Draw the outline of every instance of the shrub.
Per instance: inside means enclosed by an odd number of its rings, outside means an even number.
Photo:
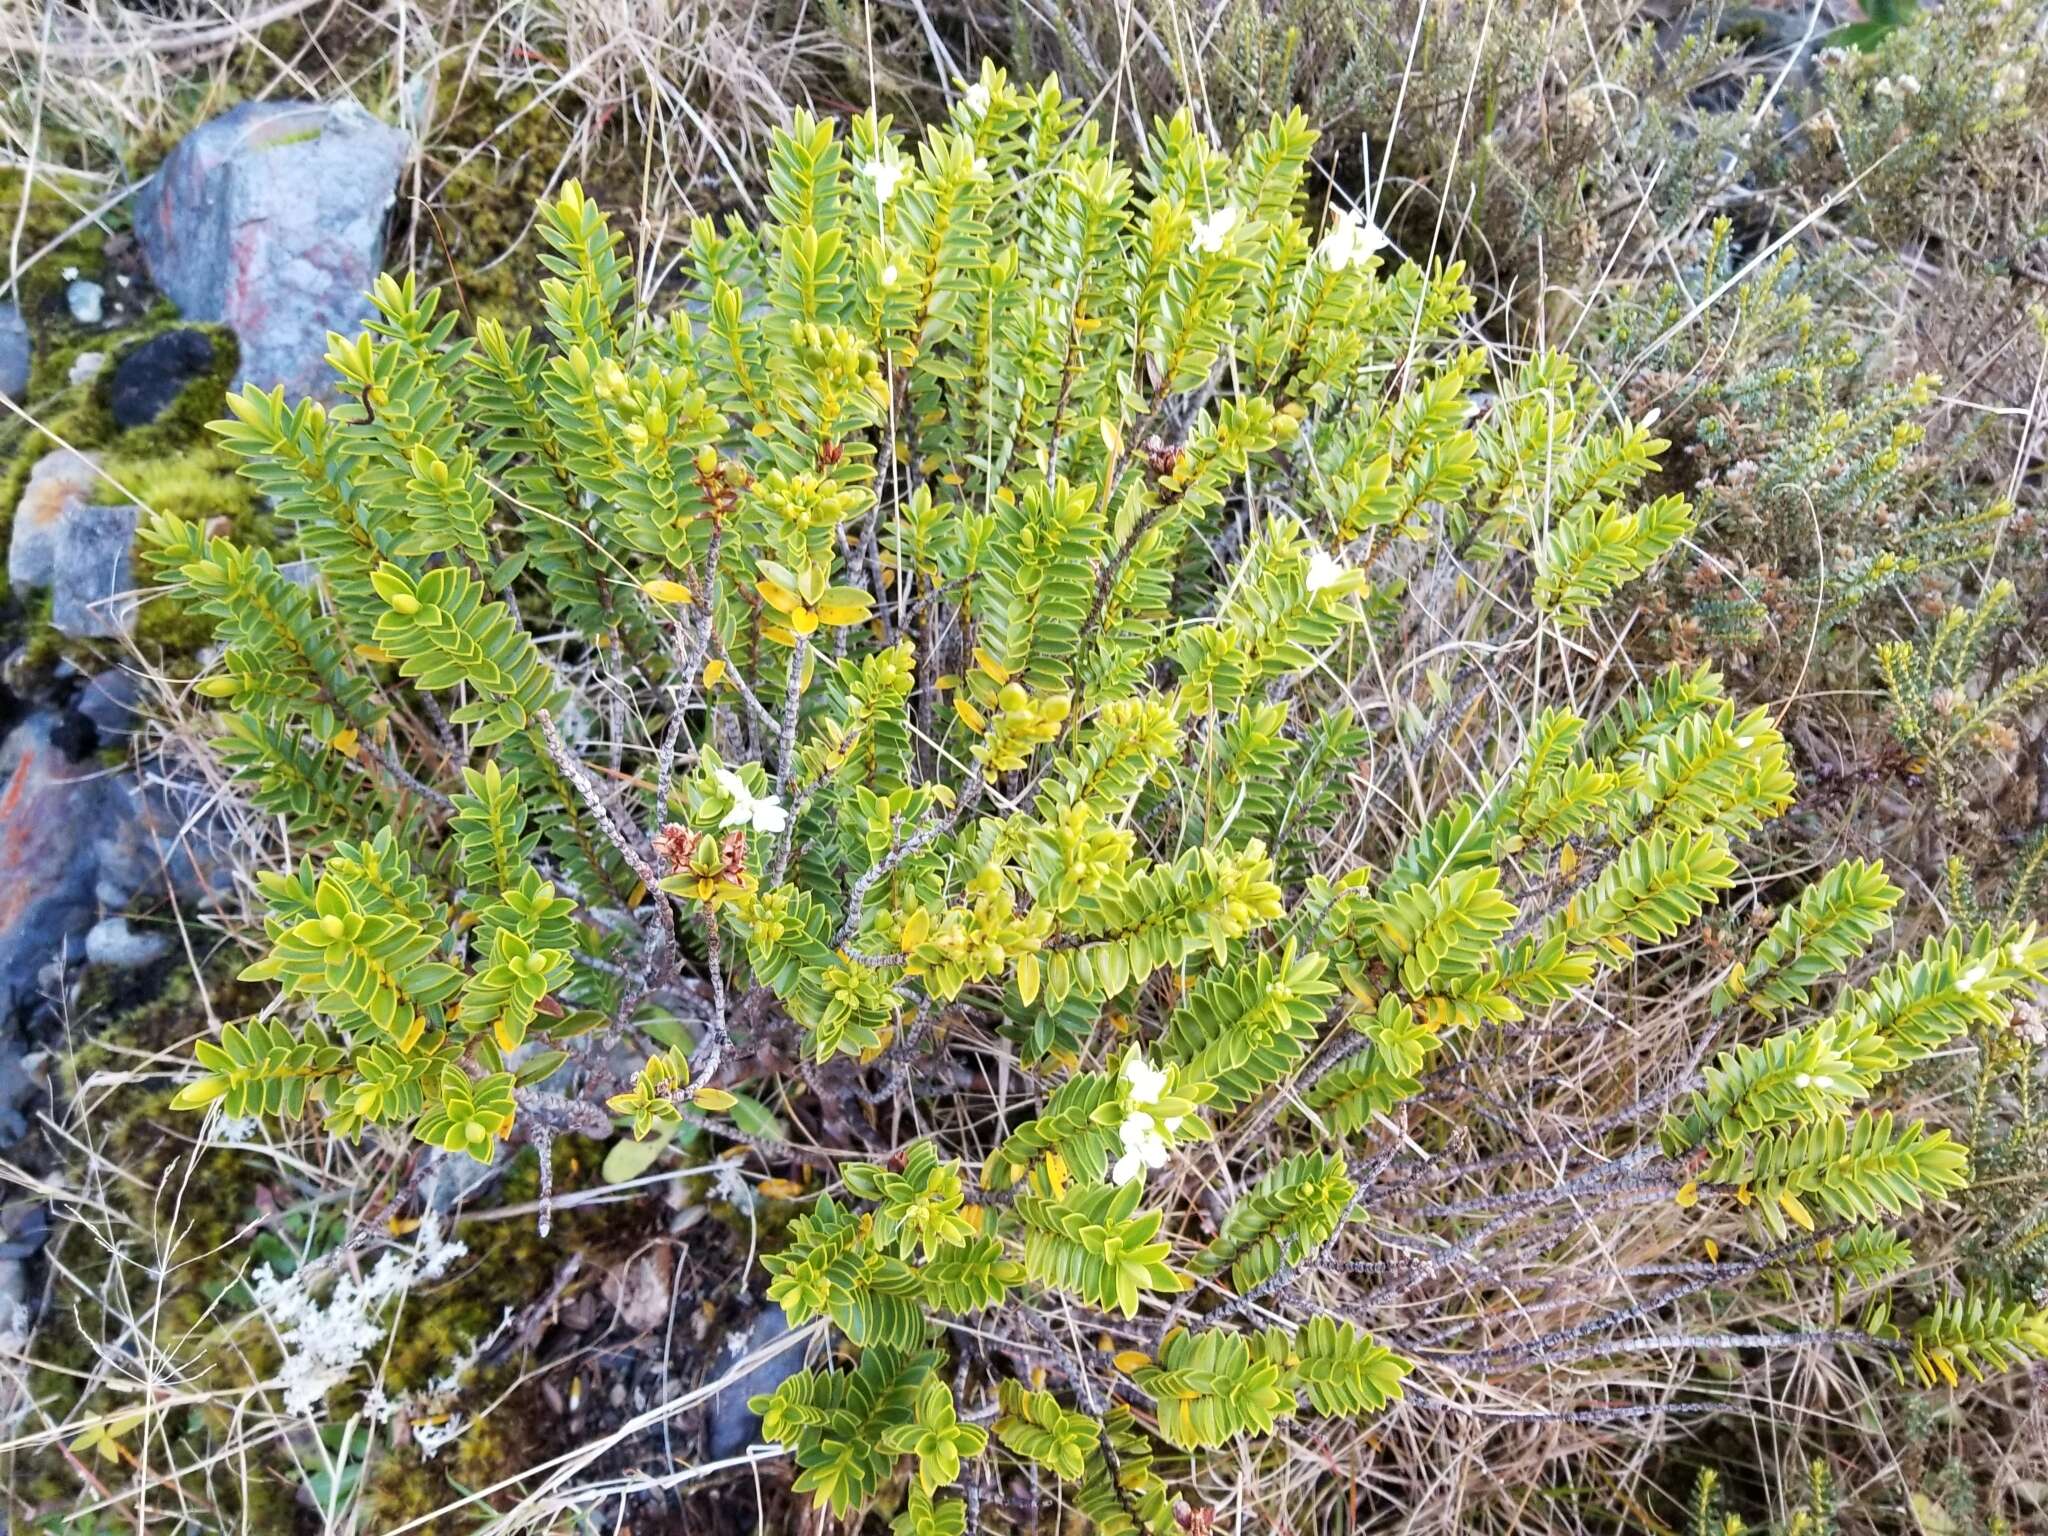
[[[348,406],[242,395],[219,432],[314,563],[313,581],[171,515],[148,526],[156,564],[219,628],[217,751],[299,860],[261,872],[262,952],[244,975],[280,985],[279,1005],[203,1044],[183,1106],[323,1117],[341,1136],[410,1136],[477,1159],[567,1130],[706,1128],[811,1181],[766,1269],[789,1320],[845,1347],[756,1402],[807,1491],[839,1513],[887,1498],[899,1532],[961,1531],[994,1457],[1057,1479],[1101,1530],[1174,1530],[1168,1475],[1203,1483],[1209,1450],[1313,1416],[1379,1415],[1422,1379],[1419,1413],[1480,1418],[1489,1379],[1543,1394],[1534,1417],[1602,1420],[1711,1407],[1679,1359],[1848,1345],[1931,1382],[2048,1354],[2048,1316],[2000,1296],[1890,1289],[1911,1254],[1894,1226],[1968,1178],[1964,1148],[1882,1102],[1893,1074],[2004,1019],[2048,958],[2032,929],[1994,922],[1869,962],[1899,893],[1875,864],[1835,867],[1768,916],[1738,854],[1795,793],[1784,741],[1704,668],[1629,680],[1603,630],[1604,604],[1689,532],[1689,506],[1642,490],[1666,445],[1647,425],[1604,421],[1594,387],[1554,353],[1504,367],[1466,342],[1459,270],[1385,266],[1371,219],[1308,206],[1306,123],[1282,116],[1226,156],[1179,115],[1125,167],[1069,99],[988,70],[914,147],[876,120],[796,120],[774,140],[765,223],[694,226],[685,301],[664,318],[631,307],[618,239],[574,185],[544,209],[546,337],[457,321],[406,281],[380,282],[371,334],[332,347]],[[1708,1257],[1609,1271],[1580,1246],[1623,1239],[1660,1256],[1706,1241]],[[1698,938],[1703,913],[1732,897],[1753,922],[1732,948]],[[646,1064],[619,1083],[598,1044],[623,1033]],[[1791,1302],[1750,1282],[1787,1272],[1832,1282]],[[1541,1385],[1561,1363],[1596,1383],[1605,1362],[1613,1394]],[[687,1047],[652,1030],[657,1004],[690,1020]],[[802,1129],[770,1135],[762,1099]]]

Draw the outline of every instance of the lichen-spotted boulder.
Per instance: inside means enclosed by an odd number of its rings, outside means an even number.
[[[139,194],[134,222],[153,280],[189,318],[226,323],[242,345],[237,387],[283,385],[288,396],[331,395],[333,379],[323,360],[329,330],[353,336],[369,314],[365,293],[381,267],[391,207],[411,147],[409,138],[352,103],[252,102],[237,107],[188,134]]]

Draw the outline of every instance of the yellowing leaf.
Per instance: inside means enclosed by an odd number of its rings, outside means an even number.
[[[757,591],[766,603],[780,613],[792,615],[801,610],[802,604],[800,597],[791,587],[769,578],[764,578],[756,582]]]
[[[1794,1193],[1786,1189],[1778,1195],[1778,1203],[1787,1216],[1802,1229],[1808,1232],[1815,1231],[1815,1223],[1812,1215]]]
[[[699,1109],[709,1112],[721,1112],[729,1110],[738,1102],[736,1096],[726,1090],[710,1086],[701,1086],[692,1091],[692,1103]]]
[[[722,658],[715,658],[706,663],[702,675],[702,685],[708,688],[715,686],[725,676],[726,664]]]
[[[841,627],[865,622],[872,610],[873,600],[869,593],[856,588],[834,586],[827,591],[815,606],[816,617],[826,624]]]
[[[688,604],[693,600],[690,590],[682,584],[670,579],[658,578],[642,583],[642,590],[650,597],[660,602],[672,604]]]
[[[1119,1352],[1113,1357],[1113,1364],[1120,1373],[1129,1375],[1151,1362],[1151,1357],[1143,1351],[1133,1349]]]
[[[790,1180],[778,1176],[762,1180],[757,1187],[759,1194],[769,1199],[793,1200],[801,1197],[804,1192],[801,1186]]]
[[[1689,1181],[1680,1188],[1675,1197],[1676,1204],[1687,1209],[1694,1207],[1698,1201],[1698,1187],[1696,1182]]]
[[[230,1087],[227,1078],[219,1076],[206,1076],[182,1087],[172,1099],[170,1106],[173,1110],[188,1111],[202,1108],[225,1095]]]

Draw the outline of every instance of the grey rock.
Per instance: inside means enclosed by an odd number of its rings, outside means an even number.
[[[67,374],[67,382],[74,387],[97,378],[106,366],[106,353],[97,351],[87,351],[76,355]]]
[[[452,1212],[466,1199],[504,1171],[515,1154],[501,1141],[494,1144],[492,1161],[488,1164],[479,1162],[467,1154],[435,1148],[428,1151],[428,1169],[423,1184],[426,1207],[440,1214]]]
[[[122,916],[104,918],[89,930],[84,941],[86,959],[91,963],[118,969],[140,969],[156,962],[170,952],[170,938],[163,933],[137,930]]]
[[[60,532],[74,510],[85,503],[99,481],[97,455],[59,448],[36,461],[16,507],[9,544],[8,575],[17,588],[46,586],[52,581]]]
[[[31,358],[30,335],[17,305],[0,303],[0,396],[20,402],[25,401],[29,381]]]
[[[714,1395],[708,1409],[706,1431],[708,1456],[715,1461],[738,1455],[758,1438],[762,1420],[746,1406],[752,1396],[769,1393],[803,1368],[804,1349],[792,1346],[772,1356]],[[770,1304],[757,1313],[746,1335],[733,1335],[744,1342],[734,1351],[737,1358],[753,1354],[783,1339],[790,1332],[781,1306]]]
[[[135,675],[118,667],[94,675],[79,693],[73,708],[96,726],[100,743],[114,742],[133,733],[136,724],[139,683]]]
[[[140,513],[135,506],[86,505],[74,507],[59,528],[52,574],[52,623],[60,632],[77,637],[109,637],[133,632],[139,600],[133,591],[132,550]]]
[[[182,141],[136,199],[135,228],[155,282],[189,317],[228,324],[241,341],[240,386],[284,387],[288,395],[332,394],[333,381],[323,360],[329,330],[353,336],[370,313],[364,294],[382,264],[386,226],[411,140],[351,103],[246,102],[199,128]]]
[[[0,750],[0,1022],[8,1021],[35,999],[37,971],[55,956],[80,954],[85,935],[98,918],[96,837],[127,814],[122,786],[95,761],[72,762],[51,738],[58,722],[54,712],[39,712],[21,721]]]
[[[183,910],[215,908],[232,892],[235,842],[231,824],[221,812],[217,793],[201,781],[153,771],[146,782],[127,772],[112,778],[114,806],[94,845],[95,893],[101,906],[112,911],[172,897]]]
[[[67,304],[74,320],[81,325],[96,325],[103,319],[105,291],[101,284],[87,279],[76,279],[67,284],[66,295]]]
[[[0,1259],[0,1347],[18,1350],[28,1343],[32,1318],[28,1302],[29,1290],[26,1262],[19,1259]]]

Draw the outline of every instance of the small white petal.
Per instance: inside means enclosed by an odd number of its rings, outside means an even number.
[[[1306,579],[1306,590],[1313,595],[1333,586],[1344,578],[1349,568],[1320,547],[1312,552]]]
[[[1139,1048],[1133,1047],[1126,1056],[1121,1073],[1130,1087],[1130,1099],[1133,1104],[1146,1105],[1156,1103],[1164,1090],[1167,1077],[1165,1070],[1153,1067],[1145,1058]]]
[[[863,166],[863,174],[873,181],[878,202],[885,204],[893,197],[901,181],[907,173],[904,163],[877,159]]]
[[[1207,217],[1196,221],[1191,244],[1195,251],[1205,253],[1219,253],[1232,230],[1240,223],[1242,215],[1235,205],[1226,204]]]

